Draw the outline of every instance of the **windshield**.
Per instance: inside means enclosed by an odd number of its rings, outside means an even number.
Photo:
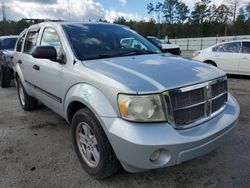
[[[0,39],[0,50],[14,50],[17,39],[18,38],[7,38],[3,39]]]
[[[68,37],[74,51],[78,59],[82,60],[103,58],[107,58],[111,57],[120,56],[139,55],[146,54],[161,53],[160,49],[156,47],[137,33],[128,28],[117,25],[99,24],[72,24],[68,25],[62,25]]]
[[[157,45],[159,45],[163,43],[157,38],[149,37],[148,40],[149,40],[153,43]]]

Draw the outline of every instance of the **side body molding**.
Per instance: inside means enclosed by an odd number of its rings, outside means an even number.
[[[99,120],[100,117],[117,117],[117,114],[112,106],[108,100],[101,91],[94,87],[94,86],[84,83],[78,83],[70,88],[66,94],[64,102],[64,112],[68,122],[69,122],[67,114],[67,110],[69,105],[73,102],[77,101],[82,103],[88,107],[96,116]]]

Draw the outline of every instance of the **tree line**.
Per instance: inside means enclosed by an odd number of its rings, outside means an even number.
[[[167,36],[170,38],[205,37],[214,36],[237,35],[250,35],[250,2],[244,4],[243,0],[225,0],[221,5],[217,6],[209,0],[200,0],[196,2],[192,10],[184,3],[179,0],[164,0],[155,4],[151,3],[147,4],[145,7],[150,18],[150,21],[136,21],[132,20],[128,21],[123,17],[120,17],[114,21],[114,23],[126,25],[137,31],[144,36],[152,35],[161,38]],[[3,19],[0,23],[0,35],[17,35],[24,29],[35,23],[43,22],[43,19],[22,19],[18,21],[11,21],[6,19],[3,14]],[[100,21],[107,22],[106,20],[98,20]]]
[[[250,2],[246,3],[241,0],[225,0],[221,5],[217,6],[214,4],[212,4],[210,0],[201,0],[196,2],[191,12],[190,9],[186,4],[179,0],[165,0],[155,4],[151,3],[147,4],[146,8],[148,13],[150,17],[150,21],[147,22],[143,21],[127,21],[122,17],[118,18],[115,23],[127,25],[134,29],[140,33],[145,36],[152,35],[157,36],[161,38],[167,36],[171,38],[202,37],[216,36],[237,35],[250,35]]]

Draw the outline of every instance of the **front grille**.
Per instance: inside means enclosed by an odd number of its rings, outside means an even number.
[[[221,82],[219,82],[212,85],[211,88],[212,93],[212,97],[215,97],[226,91],[227,91],[227,82],[225,81]]]
[[[204,83],[188,87],[173,90],[169,90],[168,95],[165,95],[166,102],[168,107],[168,113],[169,119],[173,125],[180,128],[184,127],[189,126],[195,123],[200,120],[200,121],[204,120],[208,118],[220,110],[224,105],[227,100],[227,81],[225,77],[219,79]]]
[[[214,113],[220,109],[225,103],[226,102],[228,97],[226,92],[225,94],[224,94],[213,100],[212,101],[212,113]]]
[[[187,92],[177,93],[177,94],[173,96],[172,101],[173,108],[176,109],[183,108],[181,107],[188,106],[194,104],[199,103],[205,100],[204,90],[202,87],[201,89],[197,89],[192,91]]]
[[[204,116],[205,111],[204,104],[200,104],[202,105],[195,106],[187,109],[177,110],[175,113],[175,123],[179,125],[180,124],[186,124],[195,120],[197,120]]]

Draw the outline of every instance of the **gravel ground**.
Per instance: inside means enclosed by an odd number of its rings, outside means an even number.
[[[37,110],[33,112],[24,112],[21,108],[17,99],[17,93],[14,87],[6,89],[0,89],[0,188],[7,188],[12,187],[23,188],[44,187],[48,188],[95,187],[117,187],[121,188],[126,187],[227,187],[250,187],[250,118],[249,114],[250,108],[250,78],[242,77],[234,77],[229,79],[229,86],[230,90],[240,103],[241,108],[240,123],[233,136],[228,143],[205,156],[189,161],[177,166],[136,174],[130,174],[124,171],[108,179],[102,181],[98,181],[88,176],[81,167],[74,152],[69,127],[63,119],[45,107],[42,106]]]

